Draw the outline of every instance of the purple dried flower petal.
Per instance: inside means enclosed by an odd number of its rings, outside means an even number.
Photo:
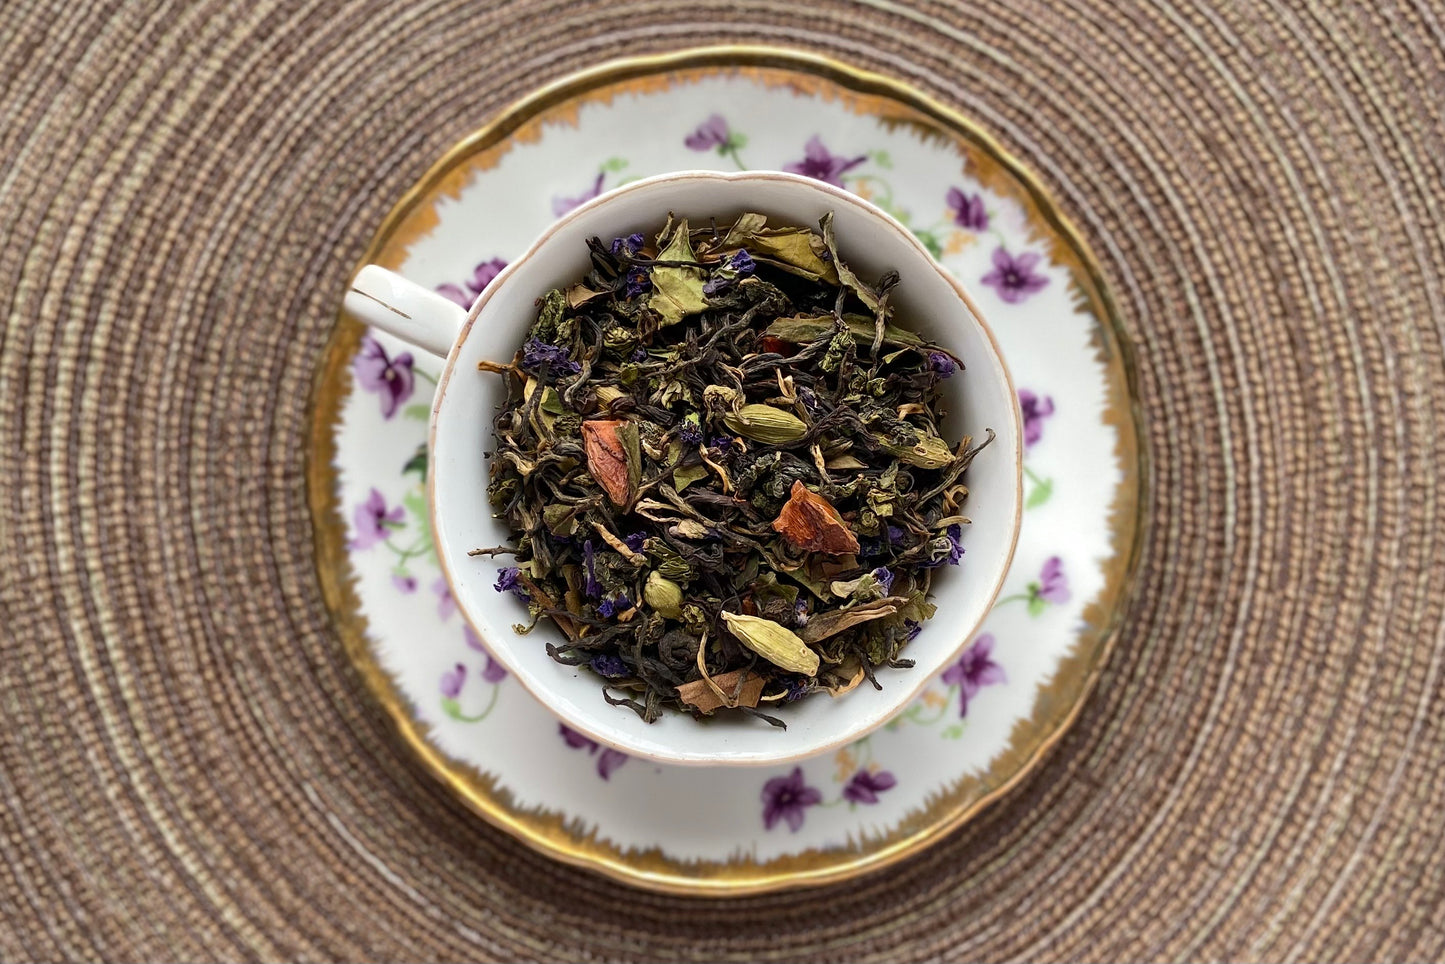
[[[621,677],[629,675],[629,669],[621,658],[614,654],[603,654],[593,658],[589,664],[591,669],[599,675],[610,678]]]
[[[628,271],[622,291],[623,297],[629,299],[641,296],[652,288],[652,281],[648,271],[640,267],[633,267]]]
[[[529,599],[530,597],[527,591],[520,581],[520,569],[516,567],[505,567],[499,571],[499,575],[494,585],[495,592],[511,592],[524,599]]]
[[[610,245],[610,251],[613,255],[624,254],[630,256],[634,255],[645,245],[644,236],[640,233],[634,233],[629,236],[614,238]]]
[[[957,565],[964,554],[964,549],[961,543],[962,531],[960,525],[955,524],[948,527],[944,536],[932,539],[933,557],[923,565],[927,568],[935,568],[944,565]]]
[[[595,577],[595,549],[591,539],[584,541],[583,548],[585,575],[584,591],[589,598],[596,599],[600,597],[601,588]]]
[[[535,338],[531,338],[524,344],[522,366],[524,370],[536,372],[544,366],[548,366],[557,371],[575,374],[581,371],[580,364],[572,360],[567,349],[542,342]]]

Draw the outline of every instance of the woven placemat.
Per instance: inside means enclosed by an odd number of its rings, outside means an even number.
[[[822,0],[799,6],[743,0],[382,4],[202,0],[184,4],[8,4],[0,37],[0,301],[7,317],[0,360],[0,478],[4,478],[0,581],[0,959],[639,959],[654,960],[1439,959],[1445,952],[1444,536],[1440,507],[1445,311],[1445,17],[1434,3],[1157,5],[1011,0],[968,6]],[[732,900],[699,900],[647,894],[543,858],[477,819],[427,775],[390,731],[343,655],[318,588],[303,475],[312,377],[349,271],[395,198],[452,143],[535,85],[613,56],[732,41],[786,43],[897,76],[976,118],[1040,174],[1098,252],[1138,352],[1153,496],[1139,585],[1115,653],[1077,726],[1024,786],[938,846],[889,870],[835,888]]]

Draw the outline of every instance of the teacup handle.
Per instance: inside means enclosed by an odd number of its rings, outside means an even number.
[[[344,299],[344,309],[363,322],[380,329],[441,358],[448,356],[467,317],[467,311],[448,299],[377,265],[367,265],[358,272]]]

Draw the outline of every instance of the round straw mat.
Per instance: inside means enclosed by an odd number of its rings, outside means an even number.
[[[1105,0],[1005,0],[983,4],[748,0],[347,3],[11,3],[0,41],[0,298],[6,321],[0,358],[0,641],[0,959],[630,959],[667,960],[1438,959],[1445,954],[1445,618],[1445,537],[1440,508],[1445,311],[1445,14],[1431,2],[1116,5]],[[1115,651],[1079,722],[1028,782],[939,845],[886,871],[833,887],[725,901],[651,895],[546,859],[477,819],[433,781],[391,732],[344,656],[318,589],[303,472],[312,379],[348,273],[389,206],[451,143],[536,85],[612,57],[723,42],[784,43],[897,77],[975,118],[1038,172],[1098,253],[1137,353],[1152,499],[1137,586]]]

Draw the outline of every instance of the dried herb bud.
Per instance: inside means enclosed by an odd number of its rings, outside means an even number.
[[[649,575],[644,586],[643,593],[644,600],[653,610],[670,619],[680,619],[683,594],[678,584],[664,577],[658,571],[653,571]]]
[[[915,444],[909,445],[896,444],[883,437],[877,437],[882,446],[901,461],[910,465],[927,469],[941,469],[950,465],[955,456],[945,441],[937,436],[921,436]]]
[[[859,552],[860,548],[857,538],[848,528],[837,511],[828,500],[810,490],[799,480],[793,483],[789,499],[772,525],[789,543],[806,551],[842,555]]]
[[[785,444],[802,439],[808,432],[808,426],[795,415],[764,404],[748,404],[723,417],[724,424],[735,433],[754,441],[775,445]]]
[[[811,677],[817,674],[821,659],[796,634],[775,622],[764,618],[723,612],[722,617],[731,633],[747,647],[780,668]]]
[[[631,467],[639,462],[637,431],[630,423],[620,420],[590,420],[582,423],[582,430],[590,472],[616,506],[625,507],[633,499],[636,476]]]

